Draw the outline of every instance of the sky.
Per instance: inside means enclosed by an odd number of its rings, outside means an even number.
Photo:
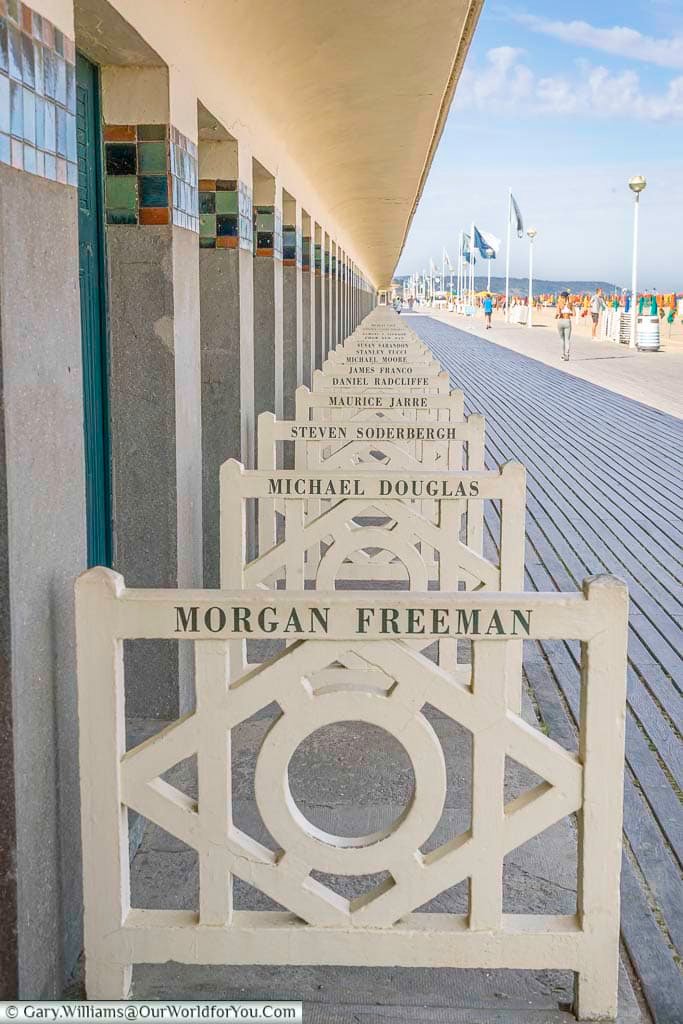
[[[553,0],[519,2],[486,1],[455,96],[454,102],[396,273],[407,274],[428,268],[430,256],[440,268],[444,246],[456,265],[459,231],[475,226],[502,239],[501,251],[492,265],[492,275],[504,276],[508,189],[512,188],[527,227],[535,226],[534,277],[556,280],[602,280],[630,286],[633,231],[633,196],[627,184],[630,177],[643,174],[649,182],[640,202],[639,288],[683,291],[683,0],[573,0],[568,6]],[[528,239],[519,240],[512,231],[511,275],[524,277],[528,272]],[[479,260],[476,273],[483,273],[485,264]]]

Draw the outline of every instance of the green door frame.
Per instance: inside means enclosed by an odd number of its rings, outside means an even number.
[[[88,565],[112,565],[111,442],[110,438],[108,313],[104,215],[100,82],[99,68],[77,53],[77,120],[79,219],[79,281],[80,285],[83,379]]]

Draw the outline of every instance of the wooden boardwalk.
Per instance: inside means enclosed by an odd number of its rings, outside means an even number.
[[[486,415],[487,463],[489,469],[512,458],[525,463],[528,473],[526,588],[538,590],[574,590],[589,575],[610,571],[626,580],[630,588],[629,699],[625,793],[625,851],[622,875],[622,939],[656,1024],[680,1024],[683,1019],[683,985],[679,952],[683,951],[683,814],[681,804],[683,785],[683,717],[681,539],[683,496],[683,426],[678,419],[423,315],[406,318],[451,375],[452,385],[464,389],[468,410]],[[544,643],[525,653],[525,675],[550,735],[568,746],[573,745],[578,709],[577,653],[572,644]]]

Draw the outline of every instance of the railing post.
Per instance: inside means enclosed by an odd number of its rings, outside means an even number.
[[[581,1020],[615,1020],[617,1015],[620,913],[620,872],[621,868],[628,619],[628,592],[625,584],[611,577],[599,576],[584,582],[584,593],[602,628],[591,640],[581,645],[581,720],[579,753],[584,773],[583,807],[579,817],[577,887],[578,912],[582,928],[581,967],[576,976],[575,1011]]]
[[[86,985],[89,999],[116,1000],[129,998],[132,978],[132,965],[111,962],[105,944],[105,939],[121,927],[130,909],[130,886],[127,809],[122,801],[119,765],[125,750],[124,676],[122,642],[116,639],[115,628],[116,614],[115,595],[124,586],[122,577],[108,569],[98,567],[81,576],[76,582],[76,605],[78,700],[81,792],[81,827],[83,858],[84,927]]]

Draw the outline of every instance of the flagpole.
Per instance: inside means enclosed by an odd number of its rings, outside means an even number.
[[[488,268],[487,273],[488,274],[487,279],[487,291],[490,292],[491,288],[491,261],[490,257],[487,261]]]
[[[473,308],[474,306],[475,276],[474,271],[474,255],[475,251],[474,246],[474,221],[471,224],[471,231],[470,236],[471,240],[470,245],[470,257],[471,261],[470,270],[470,282],[471,286],[470,291],[470,304]]]
[[[457,286],[457,299],[459,303],[461,300],[462,270],[462,259],[463,237],[462,229],[459,233],[458,254]]]
[[[510,186],[509,191],[507,226],[506,261],[506,275],[505,298],[505,317],[506,323],[509,323],[509,301],[510,297],[509,293],[510,263],[511,224],[512,206],[512,192]]]

